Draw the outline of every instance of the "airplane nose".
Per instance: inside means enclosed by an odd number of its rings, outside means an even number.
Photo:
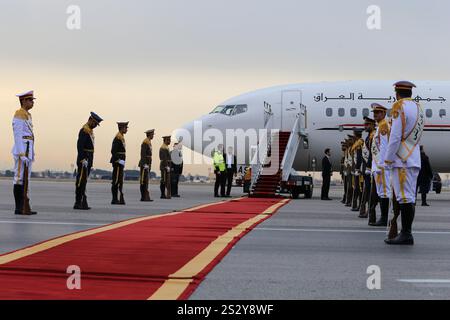
[[[180,128],[174,130],[173,135],[178,142],[182,142],[183,146],[184,146],[192,150],[194,145],[192,137],[194,136],[194,121],[187,123]]]
[[[175,138],[179,141],[182,139],[182,145],[190,149],[201,153],[203,148],[203,133],[207,130],[214,127],[214,115],[206,115],[187,123],[180,128],[175,130],[174,133]],[[194,141],[200,139],[196,144]]]

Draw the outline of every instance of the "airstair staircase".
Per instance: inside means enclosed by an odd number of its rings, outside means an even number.
[[[297,116],[291,131],[280,131],[277,129],[273,129],[273,114],[269,114],[269,119],[265,127],[267,130],[267,135],[263,135],[256,149],[257,152],[253,156],[251,165],[252,171],[252,177],[250,189],[250,197],[264,197],[269,198],[274,197],[278,197],[280,194],[281,183],[288,181],[297,152],[302,141],[307,135],[305,125],[306,107],[301,105],[300,110]]]

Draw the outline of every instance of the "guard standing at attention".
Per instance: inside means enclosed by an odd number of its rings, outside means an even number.
[[[372,177],[371,172],[372,160],[371,151],[371,144],[375,130],[375,120],[368,117],[364,117],[365,125],[365,131],[367,134],[364,143],[362,147],[362,156],[363,160],[361,173],[363,174],[364,180],[362,195],[360,207],[360,211],[359,218],[368,218],[368,210],[366,210],[366,204],[369,204]]]
[[[112,200],[111,204],[116,205],[125,205],[123,190],[124,170],[125,166],[126,154],[126,146],[124,136],[128,130],[128,122],[117,122],[119,132],[118,132],[113,140],[111,152],[112,156],[110,162],[113,166],[112,183],[111,192],[112,190]],[[120,200],[118,197],[118,192],[120,192]]]
[[[141,145],[140,158],[139,164],[140,170],[140,189],[141,197],[140,201],[149,202],[154,201],[150,198],[149,187],[149,178],[152,161],[152,140],[154,136],[154,129],[150,129],[145,132],[146,136]]]
[[[412,234],[412,225],[415,213],[416,189],[417,179],[421,166],[419,145],[423,131],[424,125],[424,113],[422,107],[416,102],[411,99],[412,95],[412,88],[416,87],[413,83],[406,81],[402,81],[394,83],[397,101],[393,106],[391,111],[392,119],[392,124],[389,143],[384,161],[386,168],[392,170],[392,179],[394,191],[398,202],[401,215],[402,229],[399,235],[395,239],[385,239],[386,244],[409,245],[414,245],[414,240]]]
[[[342,183],[343,181],[344,188],[343,199],[342,197],[341,203],[345,203],[346,193],[345,183],[346,177],[344,173],[345,169],[345,154],[346,150],[345,141],[341,141],[341,150],[342,154],[340,162],[340,172]]]
[[[21,106],[22,107],[15,112],[12,122],[14,141],[12,152],[15,164],[14,171],[14,183],[13,192],[15,200],[15,214],[26,215],[36,214],[37,212],[31,210],[28,195],[28,187],[32,169],[32,164],[34,161],[34,138],[32,118],[30,112],[34,105],[34,91],[29,91],[17,95]]]
[[[161,199],[170,199],[171,197],[170,170],[171,172],[171,154],[169,148],[171,141],[171,136],[163,136],[163,143],[160,148],[159,152],[160,162],[160,166],[161,176],[160,183]],[[166,193],[166,189],[167,191],[167,196]]]
[[[104,120],[94,112],[91,112],[87,123],[80,129],[77,142],[77,161],[76,159],[77,167],[76,185],[75,194],[75,203],[73,208],[77,210],[89,210],[90,208],[87,202],[86,190],[87,180],[90,174],[91,169],[93,165],[94,151],[94,129]]]
[[[386,119],[386,114],[387,108],[377,103],[371,105],[374,116],[374,119],[377,123],[377,127],[373,139],[371,148],[372,154],[372,172],[373,173],[380,205],[381,216],[379,220],[375,222],[376,217],[369,217],[369,225],[374,226],[387,226],[389,210],[389,203],[391,195],[390,175],[390,171],[385,169],[384,162],[389,141],[390,127]],[[375,209],[369,212],[371,215],[376,214]]]
[[[359,211],[359,207],[362,193],[361,187],[362,181],[362,174],[361,170],[363,161],[362,152],[362,147],[364,144],[364,139],[362,139],[362,129],[355,129],[354,133],[356,141],[354,143],[352,147],[354,165],[353,174],[353,192],[352,207],[351,211]]]
[[[352,135],[348,135],[347,154],[346,162],[347,182],[346,191],[347,189],[346,197],[346,201],[345,206],[350,207],[351,207],[352,203],[353,195],[353,179],[352,174],[354,163],[353,158],[353,154],[351,149],[355,141],[355,137]]]

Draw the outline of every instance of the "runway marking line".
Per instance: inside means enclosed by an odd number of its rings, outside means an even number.
[[[278,209],[289,201],[289,199],[283,199],[271,206],[259,214],[238,225],[219,237],[214,241],[195,257],[176,272],[170,275],[162,286],[147,299],[152,300],[171,300],[184,298],[183,293],[187,294],[186,291],[193,282],[195,276],[203,270],[210,264],[238,237],[248,229],[266,219]]]
[[[4,264],[38,253],[58,246],[68,242],[99,233],[112,230],[133,224],[165,216],[171,216],[179,214],[185,211],[192,211],[229,201],[231,200],[225,200],[201,205],[185,209],[179,211],[149,216],[128,219],[96,228],[88,229],[90,230],[80,231],[58,237],[48,240],[23,248],[7,253],[0,255],[0,265]]]

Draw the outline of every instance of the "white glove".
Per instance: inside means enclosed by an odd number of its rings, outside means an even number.
[[[167,173],[168,172],[170,172],[170,167],[168,165],[166,168]]]
[[[148,170],[149,169],[149,165],[145,164],[144,167],[145,170]]]
[[[88,167],[88,161],[85,159],[84,158],[81,162],[82,166],[86,168]]]
[[[360,174],[359,170],[356,170],[354,174],[355,176],[359,176]]]
[[[347,176],[348,174],[349,173],[345,171],[344,174],[344,176]]]
[[[23,163],[24,165],[28,165],[30,161],[29,158],[28,158],[25,156],[21,156],[20,159]]]
[[[367,175],[371,175],[371,170],[367,169],[366,168],[365,174]]]
[[[118,160],[119,165],[123,166],[124,168],[125,166],[125,161],[123,160]]]

